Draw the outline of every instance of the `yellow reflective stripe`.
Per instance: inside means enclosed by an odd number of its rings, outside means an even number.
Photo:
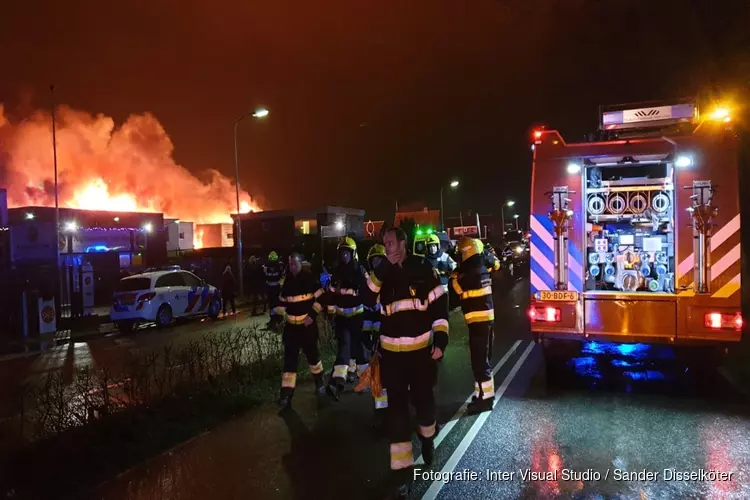
[[[387,317],[398,312],[415,310],[420,311],[427,311],[428,307],[428,303],[424,302],[416,298],[404,299],[393,302],[384,306],[384,312]]]
[[[457,276],[453,276],[455,277],[452,277],[451,282],[453,288],[457,295],[461,296],[463,294],[463,290],[459,284],[458,281]]]
[[[381,283],[373,273],[368,273],[367,278],[367,284],[369,289],[374,293],[379,293],[382,286],[382,281]]]
[[[322,361],[319,361],[317,364],[313,365],[309,365],[311,375],[312,374],[318,374],[322,372],[323,368]]]
[[[385,389],[383,389],[382,392],[381,396],[373,398],[375,399],[375,408],[377,409],[381,409],[388,408],[388,399],[386,394],[385,393]]]
[[[395,338],[384,336],[380,336],[380,344],[385,349],[392,352],[410,352],[425,348],[430,345],[433,332],[429,331],[416,337],[403,337]]]
[[[494,385],[494,379],[490,377],[490,379],[481,383],[482,395],[482,399],[489,399],[494,398],[495,394]]]
[[[392,443],[390,446],[391,469],[396,470],[411,467],[414,463],[412,447],[412,442],[402,442],[400,443]]]
[[[301,302],[314,299],[314,294],[310,293],[306,294],[295,295],[293,296],[281,297],[281,300],[292,303]]]
[[[378,332],[380,331],[381,323],[379,322],[375,322],[377,323],[373,323],[372,331],[374,332]]]
[[[305,319],[310,316],[308,314],[304,314],[304,315],[295,316],[289,315],[287,315],[286,319],[287,323],[289,323],[295,325],[300,325],[304,324]]]
[[[336,306],[330,305],[328,305],[327,308],[327,312],[330,314],[335,314],[336,310]]]
[[[449,324],[447,320],[445,319],[438,319],[433,322],[432,327],[433,332],[441,332],[448,333],[449,331]]]
[[[276,306],[271,310],[271,314],[274,315],[278,315],[283,316],[286,314],[286,310],[285,306]]]
[[[338,306],[328,306],[328,313],[334,313],[341,316],[350,317],[360,314],[364,312],[364,305],[360,305],[355,307],[349,308],[342,308]]]
[[[347,377],[348,367],[347,365],[336,365],[335,367],[334,365],[334,370],[333,377],[336,378],[343,378],[345,379]]]
[[[282,387],[294,388],[296,384],[296,378],[297,374],[290,372],[284,372],[282,375]]]
[[[469,323],[485,321],[490,321],[494,320],[494,309],[488,310],[471,312],[464,314],[466,323]]]
[[[316,299],[322,296],[325,292],[322,288],[320,288],[313,294]]]
[[[314,302],[313,305],[313,309],[316,313],[320,313],[323,309],[322,305],[319,303],[318,302]]]
[[[478,289],[469,290],[462,293],[461,296],[462,299],[482,297],[482,296],[491,295],[492,293],[492,286],[485,286],[484,288]]]
[[[440,297],[445,294],[445,289],[442,285],[438,285],[428,293],[428,303],[433,302],[434,302]]]

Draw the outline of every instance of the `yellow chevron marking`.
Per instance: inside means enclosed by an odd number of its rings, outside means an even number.
[[[690,289],[691,290],[686,290],[682,291],[677,295],[679,296],[694,296],[695,294],[694,290]]]
[[[737,274],[736,276],[716,292],[712,294],[712,298],[727,298],[731,296],[738,291],[741,287],[741,275]]]

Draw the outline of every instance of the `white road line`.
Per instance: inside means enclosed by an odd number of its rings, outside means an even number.
[[[467,405],[471,402],[473,396],[473,392],[446,424],[435,439],[434,445],[436,449],[453,428],[457,424],[459,420],[466,412]],[[492,370],[492,374],[493,378],[495,375],[509,359],[517,349],[521,342],[521,340],[517,340],[509,349]],[[416,465],[424,464],[423,458],[421,454],[415,462]]]
[[[483,412],[477,419],[462,440],[441,471],[441,475],[452,472],[455,468],[491,414],[491,412]],[[506,377],[498,391],[496,391],[497,396],[495,400],[494,405],[498,403],[535,345],[532,341],[528,346]],[[421,500],[432,500],[436,499],[444,484],[442,481],[434,481]]]

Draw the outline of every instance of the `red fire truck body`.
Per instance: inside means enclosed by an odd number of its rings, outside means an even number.
[[[530,270],[531,303],[529,313],[533,334],[538,338],[681,344],[738,342],[741,337],[740,215],[738,177],[738,138],[732,130],[730,116],[721,110],[705,120],[699,117],[697,105],[684,104],[617,109],[601,113],[600,141],[567,143],[555,129],[534,131],[531,207]]]

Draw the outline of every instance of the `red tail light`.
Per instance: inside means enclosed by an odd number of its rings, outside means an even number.
[[[532,307],[528,312],[531,321],[542,322],[561,322],[561,313],[560,309],[550,307],[542,308]]]
[[[706,328],[715,329],[713,330],[732,329],[738,331],[742,330],[744,323],[741,313],[727,313],[711,312],[704,315],[704,324]]]
[[[543,133],[541,130],[537,130],[533,132],[533,136],[535,140],[537,140],[541,139]]]
[[[154,292],[150,292],[139,296],[137,300],[137,303],[136,310],[138,310],[142,309],[145,303],[155,298],[156,294]]]

